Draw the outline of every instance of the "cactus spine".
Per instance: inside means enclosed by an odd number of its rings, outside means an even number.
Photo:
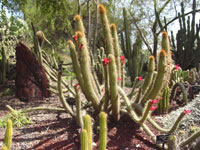
[[[12,142],[12,134],[13,130],[12,125],[12,121],[9,119],[7,122],[7,126],[5,136],[4,138],[4,142],[3,142],[5,146],[6,146],[8,150],[11,150]]]
[[[92,150],[93,137],[92,136],[92,124],[91,117],[89,115],[85,115],[83,119],[84,123],[84,128],[87,132],[87,136],[88,136],[87,140],[88,142],[87,141],[88,145],[88,150]]]
[[[99,150],[106,150],[107,140],[107,114],[105,112],[101,112],[100,115],[100,136],[99,134],[100,137]]]

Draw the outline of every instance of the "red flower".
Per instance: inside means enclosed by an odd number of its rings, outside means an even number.
[[[140,75],[138,78],[138,81],[142,80],[142,77]]]
[[[110,62],[112,61],[108,58],[104,58],[104,60],[103,61],[105,66]]]
[[[78,37],[79,36],[75,35],[73,37],[76,42],[77,42]]]
[[[76,87],[79,91],[80,87],[78,83],[74,85],[76,86],[74,87]]]
[[[154,110],[158,107],[153,105],[152,105],[150,109],[151,110],[153,111]]]
[[[180,67],[178,63],[176,66],[175,64],[175,69],[176,71],[179,70]]]
[[[104,88],[100,91],[103,92],[105,91],[105,88]]]
[[[82,50],[83,46],[83,44],[80,45],[80,50]]]
[[[158,99],[154,99],[153,101],[152,99],[152,104],[155,104],[159,102],[159,100]]]
[[[188,114],[192,112],[191,110],[186,110],[185,108],[184,113],[187,114]]]
[[[122,65],[126,64],[125,63],[125,58],[126,57],[122,56],[120,58]]]
[[[122,80],[122,78],[118,77],[117,79],[118,81]]]

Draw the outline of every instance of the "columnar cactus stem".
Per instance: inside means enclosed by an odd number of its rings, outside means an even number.
[[[185,140],[180,143],[180,147],[183,147],[189,144],[199,137],[200,135],[200,131],[197,132],[193,134]]]
[[[111,97],[112,113],[115,120],[119,120],[120,116],[120,103],[118,94],[117,83],[117,71],[115,63],[115,59],[113,55],[111,54],[109,54],[108,58],[112,61],[108,64],[109,66],[109,73],[110,93]]]
[[[83,122],[81,112],[81,104],[80,95],[80,91],[79,87],[80,89],[79,85],[75,85],[75,88],[74,86],[76,93],[76,117],[77,115],[76,119],[77,117],[77,123],[81,126],[79,127],[83,128]]]
[[[81,150],[88,150],[88,135],[87,130],[83,129],[82,128],[81,135]]]
[[[5,146],[6,146],[8,150],[11,150],[12,142],[12,134],[13,130],[12,126],[12,122],[13,121],[9,120],[7,122],[6,134],[5,132],[4,142],[3,142]]]
[[[110,29],[111,27],[111,32],[113,39],[114,54],[117,68],[118,77],[121,77],[121,70],[120,55],[120,50],[118,38],[116,26],[115,24],[111,24]],[[120,85],[120,82],[117,83]]]
[[[153,88],[149,96],[148,95],[148,99],[155,99],[156,97],[159,93],[161,89],[163,83],[161,82],[163,82],[164,74],[166,70],[166,54],[165,50],[161,50],[159,54],[159,59],[158,68],[158,72],[155,82],[153,86]]]
[[[75,116],[71,108],[66,101],[63,94],[61,82],[62,82],[62,72],[59,72],[58,75],[58,82],[57,82],[59,97],[61,102],[63,106],[69,114],[73,117],[75,117]]]
[[[91,117],[89,115],[85,115],[83,118],[84,124],[84,128],[87,132],[88,136],[88,150],[92,150],[93,137],[92,136],[92,126]]]
[[[103,29],[104,37],[106,45],[105,52],[107,56],[110,54],[114,54],[113,47],[113,42],[110,30],[110,27],[108,19],[106,14],[106,10],[104,6],[101,4],[100,3],[98,7],[100,16]]]
[[[92,77],[93,77],[91,72],[91,68],[89,60],[90,60],[87,47],[87,43],[86,39],[81,32],[77,32],[78,41],[80,49],[80,63],[81,71],[83,78],[84,82],[85,94],[87,94],[91,101],[92,101],[93,105],[97,111],[98,110],[99,110],[98,106],[99,102],[97,94],[97,89],[94,85],[92,81]],[[96,90],[96,94],[95,92]]]
[[[101,112],[100,115],[100,136],[99,134],[100,137],[99,150],[106,150],[107,140],[107,114],[105,112]]]

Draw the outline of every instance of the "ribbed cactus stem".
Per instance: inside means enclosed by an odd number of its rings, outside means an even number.
[[[177,150],[176,136],[175,135],[171,135],[169,138],[168,143],[168,149],[171,150]]]
[[[81,135],[81,150],[88,150],[88,135],[87,130],[83,129],[82,128]]]
[[[158,72],[155,82],[153,86],[153,88],[149,96],[148,95],[148,99],[155,99],[156,97],[159,93],[161,89],[163,83],[161,82],[163,82],[164,74],[166,70],[165,71],[166,67],[165,69],[166,63],[166,54],[165,50],[161,50],[159,54],[159,59],[158,68]]]
[[[150,84],[151,86],[154,71],[155,69],[155,60],[154,56],[150,56],[149,58],[148,71],[146,76],[145,77],[144,84],[143,82],[142,89],[142,94],[144,94],[148,88],[149,86]]]
[[[100,136],[99,134],[100,137],[99,150],[106,150],[107,140],[107,114],[105,112],[101,112],[100,115]]]
[[[80,15],[75,15],[74,17],[75,25],[75,29],[76,31],[80,31],[83,35],[85,38],[85,29],[83,24],[82,19]]]
[[[95,91],[97,91],[97,88],[94,86],[93,81],[93,77],[91,71],[90,59],[87,47],[87,43],[86,39],[80,31],[76,32],[78,38],[78,42],[80,54],[80,62],[81,72],[83,77],[84,83],[85,93],[89,98],[89,100],[91,100],[96,110],[99,110],[98,103],[99,105],[99,100],[97,95],[96,95]]]
[[[147,120],[151,123],[153,127],[156,127],[154,128],[161,132],[169,134],[172,134],[177,128],[180,122],[185,115],[185,112],[182,112],[176,120],[173,125],[170,129],[165,129],[159,126],[155,121],[148,117],[148,119]]]
[[[71,40],[68,41],[70,51],[70,55],[72,60],[73,68],[76,75],[78,81],[81,87],[81,89],[84,89],[84,81],[81,73],[81,69],[80,64],[79,64],[77,55],[75,46]]]
[[[84,128],[87,132],[88,136],[88,150],[92,150],[93,137],[92,134],[93,134],[92,131],[92,124],[91,117],[89,115],[85,115],[83,118],[84,124]]]
[[[12,138],[13,130],[12,126],[12,122],[10,119],[7,121],[6,133],[5,132],[4,142],[3,142],[5,146],[6,146],[8,150],[11,150],[12,142]]]
[[[163,50],[165,50],[166,54],[169,55],[170,53],[170,46],[168,34],[165,30],[163,33],[162,31],[162,41],[161,45]]]
[[[139,82],[138,77],[136,77],[134,81],[134,83],[130,93],[128,96],[131,100],[134,94],[134,92],[136,88],[137,87]]]
[[[115,57],[111,54],[107,57],[112,61],[108,64],[109,66],[108,65],[109,69],[109,76],[110,82],[109,80],[110,85],[110,89],[111,101],[112,110],[112,114],[115,120],[119,120],[120,116],[120,103],[119,99],[117,85],[118,87],[117,82],[117,70],[115,62]]]
[[[111,24],[110,29],[111,27],[111,32],[113,39],[114,54],[117,67],[117,68],[118,77],[121,77],[121,67],[120,56],[119,58],[120,54],[120,50],[118,38],[116,26],[115,24]],[[119,80],[118,84],[120,85],[121,82]]]
[[[58,88],[58,92],[60,100],[63,106],[69,114],[73,117],[75,117],[75,116],[71,108],[67,102],[66,101],[63,93],[62,86],[62,74],[61,70],[58,74],[58,79],[57,84]]]
[[[193,134],[185,140],[180,143],[180,147],[183,147],[189,144],[199,137],[200,135],[200,129],[199,131]]]
[[[0,83],[4,83],[6,80],[6,63],[7,59],[6,55],[5,48],[4,44],[2,44],[2,49],[1,47],[2,51],[1,53],[2,57],[2,68],[1,75],[1,79]]]
[[[76,116],[77,122],[82,129],[83,127],[83,121],[81,113],[81,102],[80,95],[80,91],[79,87],[80,89],[79,85],[75,85],[75,88],[74,86],[76,93]]]
[[[110,25],[108,20],[106,12],[106,8],[101,4],[99,4],[98,8],[100,16],[103,29],[103,31],[105,42],[105,48],[106,46],[105,52],[107,56],[110,54],[114,54],[113,46],[113,42],[110,29]]]

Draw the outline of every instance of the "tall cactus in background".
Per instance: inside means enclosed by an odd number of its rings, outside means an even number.
[[[184,3],[182,1],[181,6],[181,15],[180,13],[178,14],[179,18],[180,29],[176,35],[176,45],[174,39],[173,32],[171,33],[172,39],[173,51],[175,63],[180,65],[180,67],[184,70],[185,70],[193,68],[198,68],[198,66],[200,59],[200,41],[199,43],[200,37],[199,33],[200,29],[200,23],[198,24],[195,23],[196,15],[196,0],[193,0],[192,17],[192,19],[191,20],[189,15],[186,22],[186,19],[184,7]]]
[[[136,40],[132,48],[131,43],[130,28],[127,17],[127,13],[125,8],[123,8],[124,25],[125,39],[123,33],[124,32],[121,32],[121,36],[122,50],[124,54],[128,61],[128,70],[132,83],[136,77],[140,75],[141,75],[142,69],[142,67],[144,63],[145,57],[141,58],[142,54],[141,55],[142,41],[139,35],[136,38]]]
[[[13,133],[12,129],[13,131],[12,125],[12,121],[10,120],[8,120],[7,123],[6,131],[3,144],[6,146],[8,150],[11,150],[12,142],[12,131]]]

